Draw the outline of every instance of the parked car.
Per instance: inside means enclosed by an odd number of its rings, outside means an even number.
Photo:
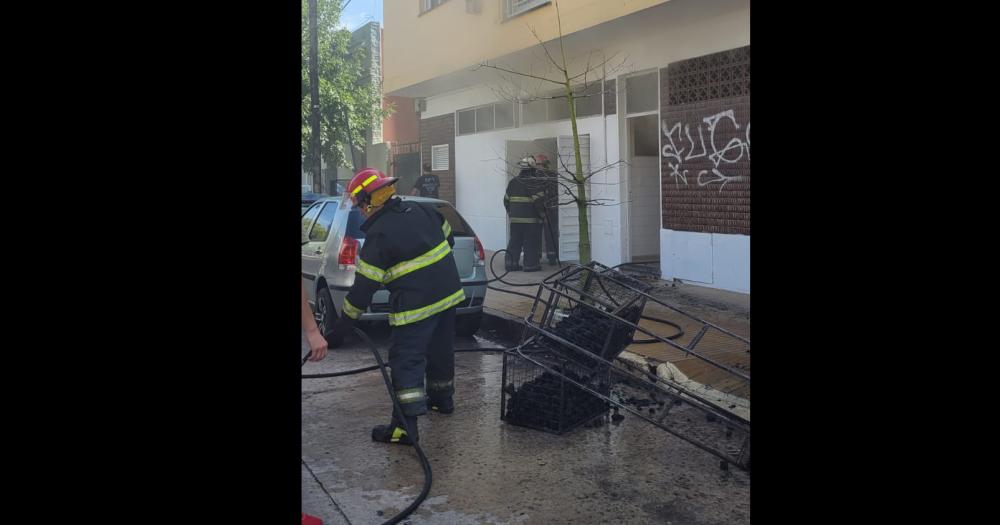
[[[303,215],[312,205],[320,199],[324,198],[329,196],[323,194],[315,193],[311,191],[302,193],[302,211]]]
[[[329,333],[341,313],[344,300],[353,282],[358,258],[365,234],[359,229],[365,218],[344,195],[336,197],[324,197],[312,204],[302,217],[302,275],[310,303],[313,307],[323,333]],[[452,250],[467,299],[456,310],[456,333],[467,337],[478,331],[482,318],[486,287],[485,253],[482,244],[469,225],[451,204],[443,200],[410,196],[400,196],[405,201],[415,201],[432,205],[448,220],[453,232],[455,243]],[[383,287],[374,294],[371,305],[359,320],[384,322],[388,320],[389,304],[389,292]]]
[[[312,191],[312,187],[309,185],[301,185],[302,191],[302,213],[304,214],[308,208],[321,198],[328,197],[329,195],[321,193],[316,193]],[[344,189],[341,184],[337,183],[336,185],[337,191],[337,195],[344,195]]]

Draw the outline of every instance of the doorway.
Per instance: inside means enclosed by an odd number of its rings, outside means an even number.
[[[528,155],[538,156],[543,155],[548,159],[551,170],[557,170],[559,165],[558,154],[558,143],[556,137],[531,140],[506,140],[506,177],[507,183],[521,171],[517,163]],[[560,249],[561,241],[576,242],[571,239],[561,239],[560,234],[560,215],[558,205],[560,189],[554,179],[548,186],[552,201],[546,204],[545,215],[546,222],[543,226],[542,239],[542,261],[551,264],[564,259],[565,251]],[[509,221],[508,223],[508,240],[509,238]]]
[[[645,115],[627,118],[626,127],[627,134],[628,190],[629,257],[631,262],[644,262],[658,260],[660,253],[660,242],[659,233],[661,220],[660,213],[659,142],[659,120],[656,114]]]

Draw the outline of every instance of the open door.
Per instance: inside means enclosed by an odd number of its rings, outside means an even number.
[[[660,238],[661,212],[659,166],[659,121],[656,114],[627,118],[628,144],[627,186],[628,194],[627,202],[628,224],[626,237],[628,241],[628,261],[633,262],[654,261],[659,259],[660,251]]]
[[[559,206],[558,222],[559,226],[559,257],[561,261],[579,261],[579,212],[576,203],[570,202],[568,196],[563,195],[559,201],[568,203]],[[574,177],[575,161],[572,135],[558,136],[557,143],[559,159],[557,168],[560,174],[570,177]],[[585,177],[590,171],[590,134],[581,134],[579,137],[583,169]],[[588,181],[585,188],[589,199],[591,195],[591,188]],[[593,231],[593,226],[591,222],[589,230]],[[575,184],[572,189],[575,193]],[[588,219],[590,214],[588,208]]]

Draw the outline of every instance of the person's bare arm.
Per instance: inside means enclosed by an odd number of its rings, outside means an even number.
[[[327,352],[328,344],[325,338],[319,329],[317,325],[311,309],[308,303],[304,283],[300,282],[301,286],[301,324],[303,329],[306,333],[308,344],[312,353],[310,361],[318,361],[324,359]]]

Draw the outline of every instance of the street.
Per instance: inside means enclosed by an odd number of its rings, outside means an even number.
[[[741,470],[721,470],[717,459],[631,415],[615,425],[608,416],[605,424],[593,429],[582,427],[561,436],[506,424],[500,420],[502,354],[470,352],[456,354],[456,412],[451,415],[432,413],[419,419],[421,442],[433,468],[433,483],[427,500],[407,519],[411,524],[554,523],[622,523],[729,524],[750,522],[750,476]],[[322,518],[325,524],[375,524],[387,520],[409,504],[421,491],[424,476],[413,448],[375,443],[369,438],[372,426],[388,423],[392,405],[378,370],[344,377],[302,380],[302,511]],[[352,335],[341,349],[332,350],[324,361],[303,366],[304,374],[331,372],[369,366],[376,363],[369,350]],[[481,339],[458,338],[455,348],[510,346]],[[388,344],[388,329],[368,329],[384,354]]]

